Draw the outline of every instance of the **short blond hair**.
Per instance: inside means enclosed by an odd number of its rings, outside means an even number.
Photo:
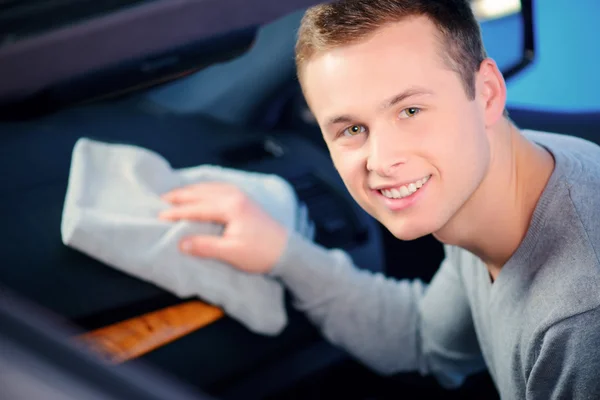
[[[475,75],[481,63],[487,56],[482,40],[479,25],[467,0],[339,0],[334,2],[318,5],[308,9],[301,22],[296,45],[296,65],[299,76],[302,68],[315,54],[358,42],[367,38],[377,30],[387,24],[397,22],[410,17],[424,16],[429,18],[436,26],[440,34],[440,55],[447,66],[459,75],[468,98],[472,100],[475,96]]]

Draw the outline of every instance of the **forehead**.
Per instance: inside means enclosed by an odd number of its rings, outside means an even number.
[[[441,42],[437,28],[427,17],[415,17],[403,21],[386,25],[369,38],[358,43],[333,49],[316,55],[304,65],[302,73],[302,83],[307,100],[317,116],[332,105],[341,108],[355,104],[358,98],[363,102],[377,102],[409,87],[414,86],[429,88],[434,91],[444,85],[444,80],[452,73],[445,64],[441,56]]]

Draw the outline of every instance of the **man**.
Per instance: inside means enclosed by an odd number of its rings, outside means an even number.
[[[468,375],[487,367],[503,399],[569,399],[600,398],[600,222],[600,148],[584,140],[552,134],[520,131],[505,114],[506,86],[496,64],[486,56],[477,23],[466,0],[349,0],[310,8],[303,20],[296,49],[298,74],[306,99],[320,126],[335,165],[354,199],[401,240],[411,240],[431,233],[445,245],[446,258],[428,287],[419,281],[396,281],[355,269],[347,255],[339,250],[327,250],[286,231],[234,187],[218,184],[198,185],[177,190],[164,196],[175,205],[162,218],[212,220],[226,225],[223,237],[197,237],[182,241],[182,250],[196,256],[217,258],[249,272],[270,274],[285,283],[297,300],[296,304],[318,325],[326,337],[381,373],[412,371],[435,375],[446,387],[458,387]]]

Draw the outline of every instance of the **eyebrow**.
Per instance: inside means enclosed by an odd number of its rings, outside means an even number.
[[[407,99],[414,96],[429,95],[435,94],[432,91],[421,87],[411,87],[400,93],[390,98],[383,102],[379,107],[380,110],[384,110],[390,108]],[[347,114],[342,115],[330,118],[325,125],[330,126],[335,125],[341,123],[348,123],[353,122],[354,118]]]
[[[414,96],[429,95],[435,94],[433,92],[427,89],[420,87],[411,87],[400,93],[383,102],[379,108],[382,110],[390,108],[403,101]]]

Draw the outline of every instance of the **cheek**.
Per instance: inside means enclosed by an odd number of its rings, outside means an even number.
[[[364,187],[365,183],[366,159],[356,151],[352,151],[336,149],[337,150],[330,150],[331,157],[335,167],[350,193],[356,198],[360,191],[360,188]]]
[[[437,120],[445,123],[435,126],[435,133],[427,144],[427,148],[432,150],[439,158],[444,168],[455,171],[459,174],[466,174],[480,167],[489,150],[484,124],[474,103],[466,102],[459,107],[463,112],[451,109]]]
[[[454,192],[454,195],[462,200],[471,195],[481,182],[488,168],[490,150],[486,135],[477,126],[465,126],[458,130],[455,135],[457,146],[446,142],[447,148],[440,153],[439,165],[441,170],[442,180],[449,190]]]

